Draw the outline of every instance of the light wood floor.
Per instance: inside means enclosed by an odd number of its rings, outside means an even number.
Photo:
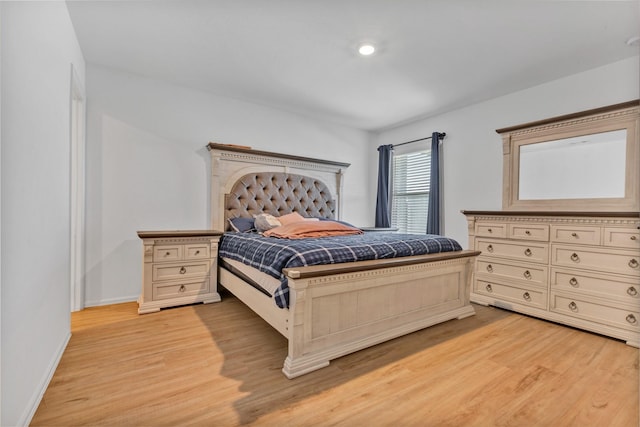
[[[231,295],[224,293],[222,303],[180,307],[138,317],[134,303],[86,309],[72,316],[72,338],[31,425],[47,426],[100,425],[189,425],[230,426],[247,424],[287,426],[386,426],[638,426],[638,350],[614,340],[493,308],[476,306],[477,316],[447,322],[333,361],[329,367],[290,381],[280,371],[286,352],[287,341]]]

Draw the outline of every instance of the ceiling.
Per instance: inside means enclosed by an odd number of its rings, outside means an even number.
[[[630,46],[624,42],[639,34],[640,2],[634,1],[452,0],[176,0],[110,1],[67,1],[68,7],[86,62],[141,75],[208,92],[328,120],[364,130],[378,130],[437,114],[640,54],[638,45]],[[372,57],[360,57],[355,50],[361,41],[373,41],[379,49]]]

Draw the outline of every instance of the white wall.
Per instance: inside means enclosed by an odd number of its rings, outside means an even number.
[[[87,70],[87,255],[86,306],[135,300],[140,293],[141,279],[141,243],[136,234],[136,230],[179,229],[200,229],[209,227],[209,180],[210,160],[206,145],[209,141],[245,145],[258,149],[352,163],[345,176],[344,218],[357,224],[370,225],[370,184],[366,153],[369,135],[365,132],[326,123],[306,117],[246,102],[219,97],[210,94],[91,65]]]
[[[444,168],[444,234],[456,239],[466,248],[468,241],[467,224],[460,210],[500,210],[502,206],[502,142],[495,130],[501,128],[632,100],[639,98],[639,57],[634,57],[534,87],[379,133],[375,139],[376,145],[397,143],[431,135],[432,131],[447,132],[443,144]],[[377,159],[375,148],[371,148],[369,162],[372,167],[371,182],[376,182],[375,166]]]
[[[65,2],[1,2],[2,81],[1,214],[2,291],[1,302],[1,350],[2,426],[28,424],[37,406],[70,336],[69,269],[69,213],[70,75],[72,62],[84,80],[84,62]]]

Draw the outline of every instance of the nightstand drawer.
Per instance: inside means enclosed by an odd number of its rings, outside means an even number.
[[[188,244],[190,245],[185,245],[184,254],[185,259],[189,260],[194,259],[205,259],[210,257],[210,246],[207,244]]]
[[[197,262],[174,264],[161,264],[153,266],[152,281],[172,280],[177,280],[200,277],[204,277],[209,275],[211,264],[209,260],[202,262]]]
[[[207,293],[209,290],[209,278],[207,277],[201,280],[176,283],[168,283],[162,282],[153,284],[153,299],[156,300],[166,299],[196,295],[203,293]]]
[[[153,262],[167,262],[178,261],[183,258],[183,245],[172,245],[170,246],[158,246],[154,247],[153,258]]]
[[[640,249],[640,230],[636,229],[614,228],[604,228],[604,246],[610,246]]]
[[[601,228],[598,227],[567,225],[551,225],[551,242],[564,243],[579,244],[600,245],[601,241]]]

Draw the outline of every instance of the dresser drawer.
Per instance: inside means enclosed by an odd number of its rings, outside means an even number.
[[[606,325],[640,332],[639,321],[640,323],[640,312],[637,308],[633,309],[613,303],[599,300],[572,296],[552,292],[551,296],[550,311]]]
[[[601,245],[601,228],[594,226],[557,225],[551,225],[551,242],[562,243],[578,244]]]
[[[640,304],[640,285],[637,280],[618,276],[594,273],[580,270],[576,271],[552,268],[551,279],[551,289],[568,292],[577,292],[597,297],[612,299],[631,304]]]
[[[475,232],[476,236],[488,237],[505,238],[507,235],[507,228],[506,224],[494,223],[489,223],[477,222]]]
[[[166,246],[158,246],[154,247],[153,256],[153,262],[167,262],[178,261],[183,258],[184,245],[168,245]]]
[[[595,248],[572,246],[552,245],[552,265],[594,270],[637,276],[640,276],[640,254],[638,251]]]
[[[489,281],[501,279],[524,281],[534,285],[543,286],[547,285],[548,270],[547,266],[535,264],[522,264],[511,262],[504,262],[497,259],[493,259],[479,258],[477,262],[477,275]]]
[[[604,228],[604,245],[607,246],[640,249],[640,230],[631,228]]]
[[[206,278],[194,281],[179,282],[162,282],[153,284],[153,300],[159,300],[180,297],[192,296],[209,292],[209,279],[207,276]]]
[[[152,280],[154,281],[201,278],[209,275],[211,264],[209,260],[202,262],[195,262],[171,264],[153,264]]]
[[[484,239],[476,239],[476,250],[482,251],[483,256],[502,257],[524,261],[548,264],[549,257],[548,244],[508,241]]]
[[[546,243],[549,239],[549,226],[542,224],[508,224],[508,236],[511,238],[523,240],[545,241]]]
[[[199,259],[205,259],[210,257],[210,248],[209,244],[191,244],[185,245],[184,250],[184,260]]]
[[[495,298],[499,300],[507,301],[543,309],[547,309],[547,293],[545,289],[531,288],[524,286],[520,286],[492,281],[491,282],[478,279],[475,281],[474,290],[476,293]]]

